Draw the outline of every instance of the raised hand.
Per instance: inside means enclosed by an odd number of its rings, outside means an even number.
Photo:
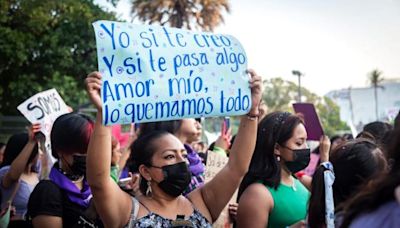
[[[98,72],[93,72],[89,74],[85,80],[85,84],[87,93],[91,101],[95,106],[98,111],[102,111],[102,105],[100,93],[101,88],[102,84],[101,78],[102,78],[101,74]]]
[[[36,124],[32,124],[29,128],[27,127],[28,129],[29,141],[34,142],[38,142],[40,139],[40,135],[38,135],[43,133],[40,133],[41,128],[41,124],[39,123],[34,123]]]
[[[260,114],[259,110],[259,106],[261,102],[262,96],[262,83],[261,76],[257,75],[255,71],[251,69],[247,70],[248,74],[249,73],[251,78],[250,78],[249,82],[251,90],[252,102],[251,111],[250,109],[249,115],[253,116],[257,116]]]
[[[321,162],[324,162],[329,161],[329,156],[331,143],[329,137],[325,135],[322,135],[320,138],[319,150],[320,152],[320,158]]]
[[[220,135],[217,139],[215,143],[215,146],[219,147],[225,150],[226,151],[230,148],[232,136],[231,132],[231,128],[229,126],[229,129],[226,129],[227,127],[224,121],[222,121],[221,126],[221,131]]]

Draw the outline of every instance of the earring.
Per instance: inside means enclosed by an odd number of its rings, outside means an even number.
[[[152,195],[151,181],[149,181],[151,180],[147,181],[147,185],[146,196],[151,197]]]
[[[280,160],[280,156],[278,155],[276,155],[276,158],[279,163]]]

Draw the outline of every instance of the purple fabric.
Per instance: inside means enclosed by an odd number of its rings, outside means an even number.
[[[21,216],[25,216],[25,215],[27,211],[27,206],[30,195],[36,185],[32,185],[28,183],[21,179],[20,182],[19,188],[13,200],[12,205],[15,206],[16,210],[16,215]],[[15,184],[10,187],[6,189],[0,184],[0,188],[2,196],[1,207],[2,208],[4,208],[7,202],[10,198],[14,190]],[[0,181],[2,182],[3,179],[6,174],[9,170],[11,166],[5,166],[0,169]]]
[[[91,191],[88,184],[87,183],[86,179],[83,180],[83,186],[82,191],[78,189],[78,187],[69,179],[54,166],[53,166],[50,172],[49,177],[52,181],[62,189],[66,193],[68,197],[71,201],[72,202],[82,206],[86,208],[89,206],[89,202],[92,196]]]
[[[121,172],[119,179],[125,178],[129,177],[129,171],[127,167],[124,167],[122,171]]]
[[[379,227],[383,228],[388,227],[400,227],[400,203],[396,201],[391,201],[381,206],[376,210],[370,213],[363,214],[358,217],[351,223],[350,228],[356,228],[375,227]]]
[[[189,145],[185,144],[184,146],[187,151],[187,157],[189,161],[189,168],[191,172],[194,176],[197,176],[205,172],[205,167],[200,157],[197,152],[192,149]]]

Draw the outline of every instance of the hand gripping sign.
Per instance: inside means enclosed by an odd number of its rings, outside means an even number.
[[[46,140],[45,144],[47,153],[51,154],[50,138],[50,134],[52,126],[54,122],[59,116],[69,112],[67,106],[56,90],[57,89],[51,89],[46,91],[40,92],[31,97],[18,106],[17,109],[32,123],[41,123],[41,131],[45,136]]]
[[[239,115],[247,113],[251,106],[251,94],[248,86],[247,63],[247,58],[243,48],[237,39],[233,36],[191,31],[181,29],[157,26],[143,25],[109,21],[98,21],[93,24],[96,36],[98,63],[99,70],[103,77],[101,92],[103,111],[103,121],[105,125],[148,122],[188,118]]]

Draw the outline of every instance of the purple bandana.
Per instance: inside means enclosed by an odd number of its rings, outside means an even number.
[[[196,176],[203,173],[205,169],[204,165],[202,162],[200,157],[197,152],[192,149],[189,145],[185,144],[184,145],[184,146],[187,151],[187,157],[189,161],[189,168],[191,172],[194,176]]]
[[[75,203],[86,208],[89,206],[89,202],[92,196],[91,191],[87,182],[84,178],[82,191],[78,189],[78,187],[69,179],[61,172],[54,166],[58,165],[59,164],[55,164],[52,168],[49,175],[49,178],[64,191],[67,195],[71,202]]]

